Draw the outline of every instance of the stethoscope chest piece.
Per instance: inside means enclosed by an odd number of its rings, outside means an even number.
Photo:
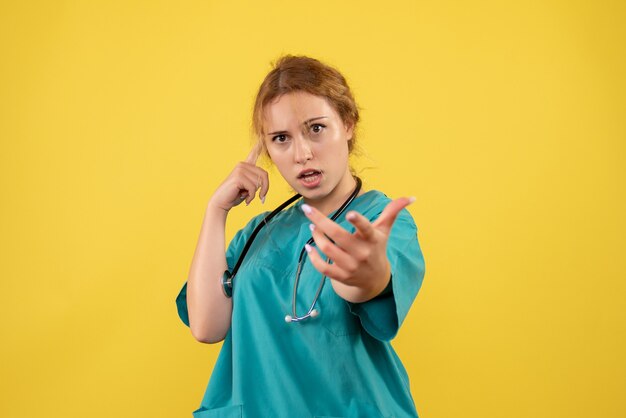
[[[221,280],[223,288],[223,292],[226,297],[231,298],[233,293],[233,283],[232,276],[230,272],[231,271],[226,270],[223,274]]]

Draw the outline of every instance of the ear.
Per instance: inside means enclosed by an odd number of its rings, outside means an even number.
[[[346,131],[347,139],[348,141],[352,140],[353,135],[354,123],[351,123],[346,126]]]

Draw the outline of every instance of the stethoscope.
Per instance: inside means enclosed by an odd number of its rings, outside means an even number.
[[[226,297],[231,298],[233,291],[233,281],[238,270],[246,254],[259,231],[277,214],[302,196],[298,193],[279,206],[262,220],[257,226],[246,243],[233,269],[232,274],[228,269],[223,273],[222,280],[223,292]],[[302,316],[297,316],[296,309],[297,289],[304,258],[307,250],[303,247],[300,253],[294,285],[292,300],[292,315],[286,315],[285,320],[287,323],[298,322],[310,317],[312,318],[318,316],[319,312],[315,307],[320,294],[325,283],[326,276],[322,277],[314,299],[307,313]],[[354,190],[346,200],[330,219],[332,221],[336,220],[346,209],[351,202],[356,198],[361,188],[362,183],[359,177],[355,177],[357,184]],[[311,238],[307,241],[309,245],[313,243],[315,239]]]

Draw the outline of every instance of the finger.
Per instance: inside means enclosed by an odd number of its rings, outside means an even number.
[[[409,198],[403,197],[394,200],[387,205],[383,211],[380,216],[373,224],[373,226],[381,230],[385,233],[388,234],[400,211],[407,206],[415,201],[414,197]]]
[[[305,247],[308,254],[310,260],[315,269],[325,276],[338,281],[342,282],[348,279],[349,275],[345,271],[335,264],[330,264],[323,260],[316,249],[307,244],[306,243]]]
[[[266,172],[264,180],[262,182],[261,189],[259,193],[259,197],[263,204],[265,200],[267,194],[269,190],[269,180]]]
[[[242,173],[252,180],[257,187],[257,189],[261,188],[259,195],[260,200],[264,203],[265,198],[269,190],[269,176],[267,171],[257,166],[251,164],[246,162],[240,164],[240,168]]]
[[[353,244],[355,239],[353,235],[310,205],[302,204],[301,208],[305,215],[321,232],[325,234],[342,248],[349,248]]]
[[[257,141],[255,145],[250,152],[246,158],[245,162],[255,165],[261,153],[262,149],[260,142]]]
[[[246,180],[245,184],[250,186],[246,187],[247,191],[248,189],[248,194],[247,205],[253,200],[256,195],[257,190],[263,187],[263,176],[259,176],[256,172],[247,172],[242,175]],[[261,197],[261,194],[258,195]]]
[[[257,181],[258,179],[260,186],[259,196],[260,200],[264,203],[265,198],[269,190],[269,177],[268,172],[260,168],[256,167],[257,169],[258,170],[254,170],[258,173]]]
[[[346,218],[350,223],[356,227],[358,236],[364,240],[369,241],[374,241],[376,231],[372,224],[369,220],[359,213],[355,211],[351,211],[346,214]]]
[[[256,189],[255,180],[247,175],[239,177],[237,184],[238,189],[239,187],[240,193],[239,195],[240,197],[244,196],[246,201],[247,206],[254,198],[256,193]]]
[[[252,180],[253,180],[258,189],[265,187],[269,187],[269,178],[268,173],[264,170],[258,167],[254,167],[248,166],[249,170],[245,174]]]
[[[309,228],[311,229],[313,238],[319,251],[320,251],[327,257],[333,260],[334,264],[349,273],[354,273],[358,267],[358,263],[356,259],[333,243],[311,223]]]

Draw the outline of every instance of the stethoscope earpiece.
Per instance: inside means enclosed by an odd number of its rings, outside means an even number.
[[[285,322],[289,323],[294,322],[298,322],[305,319],[309,317],[314,318],[318,316],[320,312],[316,309],[312,309],[310,313],[301,317],[297,317],[295,318],[290,315],[286,315],[285,318]]]

